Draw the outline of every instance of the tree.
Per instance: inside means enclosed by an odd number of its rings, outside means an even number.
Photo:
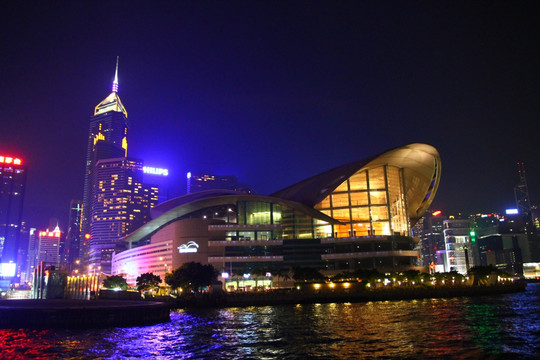
[[[137,288],[140,291],[152,289],[156,288],[161,282],[161,277],[152,273],[144,273],[139,276],[138,276],[136,280]]]
[[[165,274],[165,282],[173,288],[181,288],[198,292],[202,288],[208,286],[217,281],[217,272],[213,266],[209,264],[204,266],[200,263],[190,262],[191,263],[186,263],[169,273]]]
[[[292,276],[295,281],[305,281],[303,282],[312,281],[320,281],[325,280],[325,278],[317,269],[309,267],[294,267],[293,270],[293,276]]]
[[[279,282],[280,278],[282,278],[286,280],[290,280],[289,271],[290,270],[279,267],[274,267],[270,269],[271,275],[277,279],[276,286],[277,287],[279,287]]]
[[[494,265],[490,265],[488,266],[474,266],[469,270],[468,274],[473,277],[473,286],[483,285],[487,285],[487,280],[490,274],[497,274],[497,269]]]
[[[126,279],[119,275],[114,275],[106,277],[103,281],[103,286],[108,289],[114,289],[119,288],[122,290],[126,290],[127,288],[127,284]]]

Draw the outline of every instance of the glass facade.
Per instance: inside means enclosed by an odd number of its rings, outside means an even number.
[[[461,219],[450,219],[444,221],[444,233],[446,253],[446,271],[456,271],[462,274],[466,274],[469,270],[467,266],[472,267],[474,263],[473,245],[472,245],[469,234],[470,226],[469,220]]]
[[[238,224],[245,225],[257,225],[280,224],[282,216],[282,205],[259,201],[239,201],[237,206],[238,208]]]
[[[409,235],[409,224],[402,169],[392,166],[381,166],[374,168],[359,171],[337,187],[332,193],[315,206],[316,209],[340,221],[344,225],[333,225],[330,234],[338,238],[342,237],[380,235]],[[329,224],[325,229],[329,231]],[[320,230],[316,234],[323,234]]]
[[[405,270],[413,269],[420,254],[415,248],[418,239],[411,237],[410,224],[414,224],[430,204],[440,179],[440,157],[435,149],[426,144],[411,144],[380,155],[366,162],[351,163],[297,183],[269,196],[250,195],[237,193],[215,194],[176,200],[164,214],[152,220],[148,231],[134,232],[123,239],[131,243],[151,236],[151,243],[129,251],[144,252],[144,248],[171,239],[182,244],[171,248],[174,267],[193,259],[211,264],[224,274],[223,278],[235,288],[244,289],[266,286],[257,282],[269,278],[273,281],[281,274],[285,274],[295,267],[310,267],[319,269],[329,275],[358,269]],[[450,254],[458,250],[456,234],[449,234],[445,250]],[[179,250],[183,243],[197,240],[198,249],[187,255]],[[453,253],[452,266],[459,258],[461,254]]]

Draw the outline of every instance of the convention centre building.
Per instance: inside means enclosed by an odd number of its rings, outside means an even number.
[[[341,166],[312,177],[267,196],[241,193],[228,190],[211,190],[188,194],[165,202],[152,209],[152,220],[123,239],[127,244],[127,250],[113,254],[112,273],[126,276],[128,283],[133,285],[140,274],[151,272],[164,279],[165,274],[188,262],[198,262],[212,265],[219,271],[227,288],[241,288],[267,286],[276,280],[274,275],[295,267],[313,267],[328,275],[359,269],[376,269],[380,271],[391,271],[413,269],[420,254],[416,247],[417,239],[411,237],[411,228],[421,217],[431,204],[439,184],[441,172],[440,156],[435,148],[427,144],[416,143],[402,146],[368,158]]]

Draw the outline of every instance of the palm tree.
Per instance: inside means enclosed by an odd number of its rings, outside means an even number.
[[[280,268],[273,268],[271,271],[272,276],[277,278],[277,282],[276,287],[279,287],[279,279],[282,278],[286,280],[289,280],[290,278],[288,269]]]

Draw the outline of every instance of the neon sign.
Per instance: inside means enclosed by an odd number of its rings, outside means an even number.
[[[144,166],[143,168],[143,172],[147,174],[158,175],[164,176],[168,176],[169,174],[168,169],[158,168],[152,167],[148,167]]]
[[[48,231],[40,231],[39,234],[40,237],[55,237],[59,238],[61,235],[62,234],[58,231],[55,231],[51,232],[47,230]]]
[[[506,211],[505,211],[507,215],[512,215],[517,214],[519,213],[518,209],[506,209]]]
[[[0,163],[10,164],[17,165],[22,165],[22,160],[18,158],[11,157],[0,155]]]
[[[181,245],[178,247],[179,253],[197,253],[199,246],[198,244],[193,241],[190,241],[186,243]]]

